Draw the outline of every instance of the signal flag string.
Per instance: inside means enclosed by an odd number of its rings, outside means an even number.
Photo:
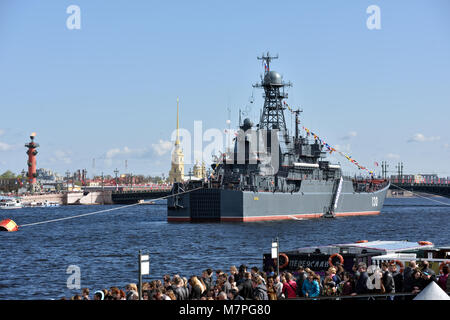
[[[117,208],[113,208],[92,212],[78,215],[67,217],[55,219],[48,220],[32,223],[20,225],[18,226],[19,228],[24,227],[36,225],[49,223],[72,219],[96,214],[101,213],[118,210],[142,204],[143,203],[134,203],[136,204],[132,204],[123,206]],[[203,189],[203,187],[199,187],[194,189],[162,197],[154,199],[151,199],[151,201],[160,200],[179,195],[184,194],[201,189]]]

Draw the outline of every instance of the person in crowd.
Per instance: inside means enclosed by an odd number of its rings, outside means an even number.
[[[428,277],[429,275],[429,279],[436,282],[437,281],[435,271],[429,267],[430,265],[428,261],[426,260],[422,262],[422,270],[421,268],[422,273],[427,275]]]
[[[389,270],[391,273],[394,280],[395,290],[397,293],[403,292],[403,280],[404,282],[403,276],[398,270],[397,265],[394,263],[390,263],[389,266]]]
[[[313,298],[319,296],[320,292],[320,288],[318,283],[316,279],[314,279],[314,275],[311,271],[311,273],[309,273],[307,279],[303,283],[302,289],[303,295],[306,298]]]
[[[216,272],[216,280],[215,284],[216,286],[217,282],[221,277],[221,274],[224,272],[220,269],[217,269]]]
[[[180,276],[176,275],[175,275],[173,280],[173,284],[172,287],[174,288],[173,291],[174,294],[176,299],[174,300],[186,300],[189,298],[185,289],[183,280]]]
[[[251,300],[253,297],[253,292],[252,281],[251,279],[252,277],[250,272],[245,272],[244,275],[243,281],[238,285],[238,289],[241,296],[246,300]]]
[[[164,275],[163,279],[164,287],[166,290],[171,289],[172,289],[172,287],[171,278],[169,274],[165,274],[167,275]]]
[[[163,298],[162,289],[163,288],[156,288],[153,296],[153,300],[164,300]]]
[[[355,286],[355,293],[358,294],[367,294],[369,291],[367,285],[367,279],[369,278],[367,272],[367,265],[363,262],[358,264],[357,274],[359,274],[358,279]]]
[[[138,298],[138,291],[137,286],[135,283],[131,283],[126,286],[126,300],[137,300]]]
[[[202,284],[197,277],[198,276],[192,275],[189,281],[191,288],[191,294],[190,299],[192,300],[196,300],[200,299],[202,295],[205,291],[206,289]]]
[[[90,300],[89,293],[90,293],[89,288],[83,288],[82,291],[81,296],[83,301],[84,300]]]
[[[274,282],[274,278],[273,276],[269,276],[267,280],[267,293],[269,300],[277,300],[278,298],[277,293]]]
[[[382,292],[385,293],[395,293],[395,284],[394,279],[390,271],[389,270],[389,266],[387,262],[383,262],[381,263],[382,275],[381,281],[382,287]]]
[[[312,272],[314,280],[318,283],[320,292],[319,295],[323,293],[323,288],[324,290],[320,275],[316,273]]]
[[[412,276],[412,275],[414,271],[417,267],[416,261],[415,260],[411,260],[410,262],[409,260],[408,266],[404,269],[403,276],[405,281],[409,281]]]
[[[333,296],[337,294],[337,291],[336,284],[331,276],[332,275],[329,275],[325,277],[323,283],[323,295],[326,296]]]
[[[217,299],[218,300],[228,300],[227,294],[223,291],[222,291],[218,294]]]
[[[251,268],[250,271],[252,275],[252,279],[253,278],[259,275],[259,269],[255,266]]]
[[[296,291],[297,296],[302,297],[303,297],[302,286],[303,288],[303,283],[307,278],[307,274],[304,269],[303,266],[299,266],[297,269],[297,282],[296,280],[297,286],[297,293]]]
[[[167,290],[166,291],[166,297],[167,295],[168,299],[165,300],[177,300],[176,296],[175,295],[173,290],[171,289]]]
[[[358,268],[359,268],[358,264],[354,264],[352,267],[351,273],[353,277],[355,280],[356,281],[357,281],[359,277],[359,273]]]
[[[228,279],[229,284],[230,282],[231,288],[236,287],[237,287],[235,280],[234,275],[230,275],[229,274]]]
[[[439,277],[437,283],[443,290],[447,292],[448,289],[450,292],[450,288],[449,283],[450,283],[449,272],[449,267],[448,265],[444,265],[442,268],[442,272]]]
[[[268,269],[267,276],[270,277],[274,276],[275,275],[275,271],[273,266],[270,266]]]
[[[203,271],[201,279],[204,284],[206,288],[206,291],[208,291],[212,288],[214,284],[213,285],[213,280],[212,276],[213,272],[212,269],[209,268]]]
[[[238,286],[243,282],[245,281],[244,275],[247,271],[247,267],[246,265],[242,265],[239,267],[239,271],[238,274],[235,275],[235,280]]]
[[[336,268],[334,267],[330,267],[328,270],[329,275],[334,283],[336,284],[341,282],[341,278],[337,274]]]
[[[408,293],[418,294],[424,287],[423,286],[424,282],[422,278],[422,273],[418,268],[414,270],[413,270],[412,274],[410,278],[405,279],[404,284],[404,291]],[[407,297],[407,299],[411,299],[414,297]]]
[[[238,269],[237,271],[236,265],[235,267],[234,265],[230,267],[230,275],[234,276],[235,277],[238,273]]]
[[[227,274],[226,273],[222,273],[220,277],[221,277],[222,281],[221,279],[222,286],[221,284],[221,291],[225,292],[225,293],[227,296],[232,287],[231,283],[229,282],[229,278]]]
[[[276,274],[275,273],[274,280],[274,289],[276,290],[277,298],[278,299],[284,299],[285,297],[283,293],[283,284],[280,279],[280,276]]]
[[[262,277],[258,275],[254,276],[256,277],[252,277],[253,299],[256,300],[269,300],[267,292],[267,288],[263,282]]]
[[[285,281],[283,284],[283,292],[284,294],[287,299],[291,298],[295,298],[298,296],[296,295],[297,289],[297,284],[290,273],[286,273],[285,276]]]
[[[236,289],[232,289],[229,293],[228,296],[229,300],[238,300],[236,301],[246,300],[238,293],[240,292]]]
[[[340,262],[336,262],[336,270],[337,268],[336,274],[339,278],[340,282],[341,280],[342,282],[343,276],[345,272],[344,268]]]
[[[121,299],[120,294],[120,289],[116,287],[111,287],[110,290],[111,295],[112,299],[110,300],[119,300]]]
[[[93,300],[104,300],[104,292],[100,290],[99,290],[95,292],[94,293]]]
[[[338,287],[338,292],[342,295],[344,296],[351,295],[354,293],[355,293],[355,284],[354,279],[352,274],[348,272],[344,272],[342,276],[343,278],[343,282],[342,280]]]
[[[183,282],[183,286],[184,296],[188,298],[185,299],[188,299],[190,295],[190,292],[189,285],[188,281],[186,277],[182,277]]]
[[[424,288],[428,286],[431,282],[437,282],[437,280],[435,276],[433,281],[433,276],[427,272],[422,272],[422,288]]]

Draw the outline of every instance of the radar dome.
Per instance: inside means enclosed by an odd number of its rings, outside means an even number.
[[[274,71],[271,71],[267,73],[264,78],[264,84],[268,84],[275,86],[281,86],[282,84],[282,77],[278,72]]]

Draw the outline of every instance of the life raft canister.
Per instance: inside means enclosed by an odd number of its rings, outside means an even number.
[[[399,272],[402,273],[403,273],[404,269],[404,266],[402,262],[398,260],[391,260],[390,263],[391,264],[395,263],[396,265],[400,266],[400,268]]]
[[[433,243],[428,241],[418,241],[418,244],[421,245],[433,245]]]
[[[285,253],[281,253],[280,252],[279,257],[283,257],[284,259],[284,263],[278,267],[281,269],[285,268],[287,267],[289,263],[289,259],[287,255]],[[277,263],[277,259],[274,259],[275,265],[275,267]]]
[[[338,257],[341,265],[345,264],[344,263],[344,259],[340,254],[336,253],[334,254],[333,254],[329,257],[328,262],[330,266],[331,267],[335,267],[332,262],[332,261],[334,257]]]
[[[18,231],[18,227],[16,223],[12,220],[10,219],[7,219],[0,221],[0,231],[4,231],[11,232]]]

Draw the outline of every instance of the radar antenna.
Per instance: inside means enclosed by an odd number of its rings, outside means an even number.
[[[270,62],[274,59],[278,59],[278,54],[275,56],[270,56],[270,53],[268,52],[267,51],[266,55],[262,54],[261,57],[257,57],[258,60],[261,60],[265,62],[265,72],[269,72],[270,70]]]

